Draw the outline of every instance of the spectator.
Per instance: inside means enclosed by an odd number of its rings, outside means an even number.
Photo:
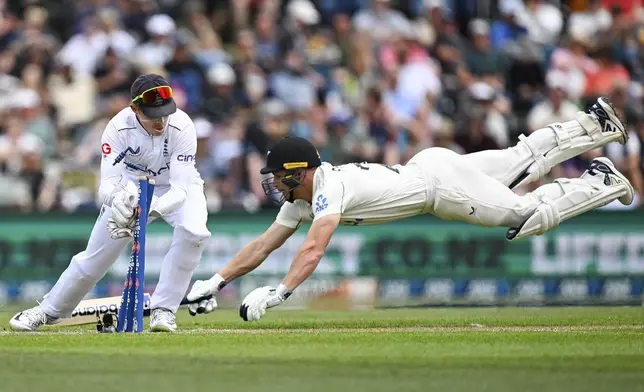
[[[490,149],[498,149],[499,147],[495,140],[486,134],[485,129],[485,113],[483,108],[478,107],[472,109],[468,114],[463,128],[455,138],[455,142],[467,153],[472,153]]]
[[[251,30],[240,30],[237,36],[237,52],[234,59],[233,68],[235,72],[236,84],[236,93],[239,100],[248,103],[255,103],[264,98],[267,89],[264,71],[257,62],[256,47],[255,36]]]
[[[595,54],[595,60],[598,66],[595,71],[587,75],[587,81],[584,95],[590,100],[594,97],[610,94],[612,87],[615,83],[629,84],[630,80],[630,76],[626,68],[616,61],[614,53],[610,47],[600,47]]]
[[[400,152],[398,147],[398,143],[400,135],[398,124],[405,124],[405,120],[410,118],[400,114],[400,110],[396,115],[395,98],[389,93],[387,99],[378,88],[369,88],[366,94],[365,104],[361,112],[361,126],[365,127],[366,131],[360,131],[374,140],[379,149],[377,159],[378,162],[389,164],[393,164],[400,161]],[[389,74],[390,83],[395,83],[395,75]]]
[[[14,49],[19,51],[26,46],[35,44],[45,49],[50,52],[54,52],[60,48],[60,42],[47,27],[48,13],[46,9],[36,6],[30,6],[25,11],[25,23],[16,43]]]
[[[440,147],[449,149],[459,154],[465,154],[465,150],[459,145],[454,141],[453,127],[453,123],[449,120],[445,119],[440,119],[435,125],[433,129],[433,138],[435,147]]]
[[[295,51],[302,53],[306,53],[308,45],[308,36],[311,32],[311,28],[319,23],[320,19],[319,13],[309,0],[291,0],[288,4],[286,17],[284,21],[279,40],[280,52],[283,55]]]
[[[360,101],[363,97],[363,95],[368,88],[378,83],[381,70],[379,69],[375,54],[372,50],[371,42],[367,34],[361,33],[354,33],[351,38],[350,53],[347,63],[347,77],[342,77],[337,80],[343,80],[343,86],[344,96],[349,100],[353,102],[356,107],[360,105]],[[348,91],[353,88],[357,89],[357,91]],[[341,75],[343,69],[339,68]]]
[[[220,63],[209,69],[207,74],[208,88],[207,98],[203,106],[202,111],[207,119],[215,126],[224,126],[236,116],[239,106],[235,96],[234,85],[235,87],[236,77],[234,71],[231,66],[225,63]]]
[[[19,111],[19,114],[23,124],[25,134],[37,136],[42,142],[42,146],[41,151],[43,158],[49,159],[54,158],[57,153],[56,149],[57,141],[56,131],[54,125],[49,117],[42,112],[41,107],[41,99],[36,91],[29,89],[22,89],[15,93],[14,100],[16,107]]]
[[[443,94],[438,103],[441,107],[441,110],[451,117],[460,111],[460,97],[464,83],[469,83],[469,76],[467,73],[467,67],[464,63],[466,53],[467,41],[458,32],[458,28],[449,11],[434,6],[429,12],[428,18],[433,25],[436,31],[436,40],[432,51],[433,57],[437,60],[442,72],[440,76],[443,89]]]
[[[265,13],[261,13],[257,18],[255,26],[255,29],[257,36],[256,44],[257,48],[255,53],[257,62],[264,72],[270,72],[276,69],[280,53],[277,31],[274,20],[271,14]]]
[[[546,99],[534,106],[528,115],[528,128],[529,132],[533,132],[554,122],[565,122],[574,117],[579,109],[576,105],[567,98],[566,87],[567,82],[566,78],[566,74],[560,71],[552,71],[547,76],[547,84],[549,93]]]
[[[262,175],[259,173],[264,164],[264,158],[272,145],[274,143],[281,138],[287,136],[289,132],[287,119],[288,109],[284,103],[277,99],[273,98],[265,101],[261,106],[258,119],[250,123],[246,128],[244,137],[245,163],[246,174],[248,187],[258,202],[264,204],[268,203],[271,204],[272,200],[268,199],[261,186]]]
[[[589,0],[586,9],[584,10],[572,13],[568,21],[568,31],[583,31],[591,37],[597,38],[599,34],[609,29],[612,23],[612,16],[602,5],[600,0]]]
[[[519,23],[527,28],[530,38],[535,42],[545,45],[549,48],[556,44],[557,39],[563,28],[563,16],[561,11],[555,6],[544,0],[524,0],[525,12],[520,12]]]
[[[107,38],[107,46],[113,49],[119,57],[125,57],[131,55],[137,44],[137,42],[133,36],[121,28],[118,12],[112,9],[103,9],[98,14],[98,18],[105,33]]]
[[[5,194],[1,195],[4,202],[16,205],[24,211],[33,211],[40,196],[41,187],[44,181],[43,163],[42,159],[43,141],[35,135],[29,134],[24,131],[24,123],[17,117],[13,117],[7,120],[4,134],[0,136],[0,166],[4,175],[9,177],[13,182],[8,188],[17,193],[14,199]]]
[[[275,97],[281,100],[292,110],[301,112],[306,111],[311,108],[315,100],[316,88],[315,76],[310,69],[303,54],[296,50],[290,50],[286,55],[282,70],[272,74],[269,80],[269,86]]]
[[[508,59],[503,53],[495,49],[490,45],[489,36],[490,25],[487,21],[480,19],[475,19],[469,23],[469,31],[471,35],[471,44],[466,48],[465,61],[468,70],[474,80],[466,79],[465,84],[468,85],[475,80],[479,80],[486,78],[491,85],[495,88],[503,87],[504,83],[504,75],[508,68]]]
[[[182,103],[181,109],[190,114],[198,112],[202,107],[206,92],[205,88],[206,82],[206,76],[204,71],[196,60],[193,55],[190,39],[186,34],[178,34],[175,38],[174,52],[170,61],[165,64],[164,68],[168,74],[168,81],[174,92],[185,98]]]
[[[96,86],[98,96],[98,100],[97,104],[101,107],[115,94],[129,94],[130,87],[132,83],[136,78],[135,72],[130,65],[125,59],[120,58],[116,50],[112,47],[108,47],[103,58],[97,65],[93,74]]]
[[[403,14],[398,11],[391,9],[389,5],[390,0],[370,0],[371,8],[359,11],[354,17],[353,22],[356,29],[369,34],[376,43],[380,44],[393,38],[398,35],[404,35],[409,29],[409,21],[405,18]]]
[[[20,18],[15,14],[11,12],[3,12],[3,17],[2,24],[0,24],[0,51],[4,52],[10,49],[11,45],[15,43],[20,37],[19,26],[20,22]]]
[[[494,21],[491,26],[490,37],[490,41],[492,46],[497,49],[501,49],[507,44],[517,40],[528,33],[528,29],[520,23],[519,19],[524,9],[521,0],[507,0],[500,2],[500,11],[503,19]]]
[[[153,69],[161,67],[171,60],[174,52],[173,37],[176,30],[176,25],[173,19],[164,14],[158,14],[149,18],[145,24],[146,30],[150,37],[150,39],[137,47],[135,51],[135,62],[142,69]]]
[[[339,64],[346,65],[351,57],[352,44],[352,40],[355,36],[353,32],[350,15],[341,13],[333,16],[332,26],[334,35],[333,40],[336,42],[340,52],[341,59]]]
[[[240,190],[243,171],[243,118],[239,112],[239,106],[235,98],[235,75],[231,66],[225,63],[220,63],[209,70],[207,74],[209,97],[203,107],[204,118],[211,126],[201,125],[207,144],[206,162],[200,164],[200,171],[206,182],[207,187],[211,193],[221,196],[221,208],[231,205],[226,203],[240,204]]]
[[[588,51],[591,46],[591,39],[585,30],[576,29],[570,29],[567,41],[568,45],[556,49],[553,53],[551,58],[550,69],[565,73],[566,87],[565,88],[568,95],[573,101],[579,100],[583,95],[586,89],[588,75],[592,75],[598,71],[598,64],[588,56]]]
[[[83,76],[90,76],[93,72],[100,58],[104,54],[109,42],[107,36],[100,26],[96,18],[87,18],[83,25],[83,31],[75,35],[68,41],[65,44],[58,55],[61,62],[69,65],[74,73]]]
[[[54,51],[46,46],[39,43],[28,43],[15,57],[10,53],[6,54],[12,57],[8,61],[12,62],[11,74],[17,77],[21,77],[25,68],[30,65],[35,65],[42,69],[43,75],[48,75],[54,71]]]
[[[185,4],[185,12],[187,15],[187,27],[183,33],[195,36],[194,55],[196,60],[204,69],[208,69],[213,66],[222,61],[228,61],[230,56],[223,50],[221,40],[207,16],[205,12],[205,5],[199,1],[187,1]]]
[[[333,31],[327,28],[320,28],[310,34],[306,51],[306,56],[311,67],[316,72],[327,82],[331,77],[332,69],[340,64],[342,59],[342,53],[338,44],[334,40]]]
[[[59,130],[59,154],[64,155],[69,153],[73,144],[73,138],[77,136],[79,131],[93,119],[96,112],[96,108],[94,98],[96,95],[96,89],[95,80],[89,75],[81,73],[75,73],[71,65],[63,63],[57,68],[55,73],[49,77],[48,89],[51,94],[52,104],[56,111],[57,115],[57,126]]]
[[[484,131],[486,135],[492,138],[499,147],[504,148],[509,147],[509,136],[507,123],[502,112],[502,98],[500,98],[494,88],[490,84],[481,81],[473,83],[469,89],[469,96],[470,100],[467,106],[470,110],[475,110],[480,109],[483,114],[484,123]]]

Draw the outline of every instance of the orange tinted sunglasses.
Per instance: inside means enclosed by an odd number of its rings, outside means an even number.
[[[157,86],[152,88],[145,91],[139,95],[132,99],[132,103],[136,103],[138,101],[145,105],[151,105],[155,103],[159,97],[164,101],[173,97],[172,87],[168,86]]]

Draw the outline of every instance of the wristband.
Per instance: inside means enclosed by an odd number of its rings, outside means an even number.
[[[226,286],[227,283],[223,277],[218,273],[209,279],[210,284],[213,289],[213,294],[217,293]]]
[[[292,291],[287,288],[282,282],[277,288],[276,291],[277,296],[283,300],[286,300],[292,293]]]

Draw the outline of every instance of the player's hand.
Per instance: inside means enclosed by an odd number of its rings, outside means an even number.
[[[264,286],[254,290],[247,295],[240,306],[240,317],[245,321],[258,321],[265,313],[266,309],[274,307],[282,303],[290,294],[285,296],[280,294],[280,292],[285,292],[269,286]]]
[[[108,223],[108,229],[110,232],[110,237],[115,240],[127,237],[133,237],[133,230],[128,228],[124,228],[112,227],[111,228],[112,222]]]
[[[135,217],[135,211],[137,207],[139,199],[139,193],[138,186],[129,180],[125,187],[116,195],[112,201],[112,215],[109,221],[113,221],[117,227],[122,228],[130,227]]]
[[[206,314],[211,312],[218,306],[215,298],[213,295],[217,293],[218,287],[213,287],[213,283],[209,280],[196,280],[194,283],[190,291],[186,297],[188,301],[194,302],[189,305],[188,308],[190,315],[194,316],[198,314]]]

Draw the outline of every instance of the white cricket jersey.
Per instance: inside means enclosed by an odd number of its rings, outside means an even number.
[[[154,201],[159,209],[158,211],[163,215],[179,207],[185,199],[189,185],[196,182],[204,184],[195,166],[195,159],[197,142],[194,123],[186,113],[179,109],[169,117],[168,124],[163,134],[158,136],[151,136],[142,126],[131,109],[127,107],[114,116],[107,125],[101,140],[102,159],[101,168],[101,183],[99,194],[103,203],[110,204],[109,198],[116,184],[131,181],[137,181],[138,176],[145,175],[154,179],[158,190],[166,190],[161,197]],[[129,162],[145,169],[145,172],[134,169],[124,163]]]
[[[325,162],[315,171],[312,204],[302,200],[296,200],[292,203],[286,202],[281,208],[276,218],[276,222],[286,227],[297,228],[301,222],[314,221],[324,216],[337,213],[341,214],[340,225],[360,225],[379,224],[420,214],[425,209],[428,198],[428,186],[421,174],[415,167],[397,165],[390,167],[384,165],[371,163],[349,164],[334,166]]]

